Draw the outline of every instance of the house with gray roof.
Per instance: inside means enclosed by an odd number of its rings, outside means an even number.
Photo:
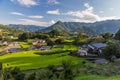
[[[104,43],[93,43],[95,44],[90,44],[89,43],[88,48],[95,49],[101,49],[106,47],[108,45]]]

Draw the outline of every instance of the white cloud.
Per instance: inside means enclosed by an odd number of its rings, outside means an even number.
[[[15,12],[11,12],[10,14],[22,16],[24,16],[24,14],[23,13]]]
[[[12,2],[16,1],[20,3],[20,4],[28,7],[38,5],[38,2],[35,0],[11,0]]]
[[[84,10],[88,12],[93,12],[93,7],[88,4],[89,3],[84,3],[84,6],[88,9]]]
[[[84,3],[84,7],[85,5],[86,9],[82,11],[70,11],[66,13],[63,13],[63,15],[66,15],[74,17],[74,18],[69,19],[74,22],[85,22],[89,23],[90,21],[90,23],[98,21],[106,20],[110,19],[108,20],[112,19],[116,19],[116,17],[115,16],[109,17],[101,17],[94,13],[93,10],[94,8],[87,3]]]
[[[28,16],[28,18],[34,18],[39,19],[43,18],[43,16],[35,15],[31,16]]]
[[[56,21],[52,20],[48,22],[44,22],[35,20],[29,19],[18,19],[21,21],[17,22],[14,22],[18,24],[29,25],[34,25],[43,26],[47,26],[47,27],[55,23],[55,22]]]
[[[47,14],[59,15],[60,15],[59,9],[55,9],[57,10],[47,11]]]
[[[101,17],[101,21],[108,20],[112,20],[115,19],[113,20],[120,19],[115,16],[110,16],[112,17]]]
[[[27,18],[40,19],[44,17],[45,16],[35,15],[28,16],[22,13],[18,12],[10,12],[10,14],[21,16],[27,17]]]
[[[99,11],[99,13],[104,13],[104,11]]]
[[[110,8],[111,11],[115,10],[113,9],[115,8]]]
[[[51,4],[58,4],[60,3],[56,0],[48,0],[48,3]]]
[[[57,23],[53,20],[51,20],[50,23],[54,24]]]

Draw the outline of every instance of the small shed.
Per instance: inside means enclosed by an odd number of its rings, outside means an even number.
[[[87,56],[87,54],[88,54],[86,50],[80,49],[79,48],[78,52],[80,56]]]

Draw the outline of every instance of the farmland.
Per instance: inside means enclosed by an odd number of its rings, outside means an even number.
[[[9,54],[2,56],[1,55],[0,61],[4,63],[3,64],[4,68],[9,67],[19,67],[23,70],[27,70],[31,69],[42,68],[49,66],[47,65],[52,65],[52,64],[56,65],[60,65],[60,63],[64,60],[71,60],[75,63],[81,62],[84,60],[76,57],[73,57],[69,55],[68,56],[69,52],[59,53],[61,54],[46,55],[42,55],[44,56],[40,55],[34,54],[35,52],[39,52],[39,50],[32,50],[30,51],[19,52],[15,53]],[[65,48],[67,48],[66,45]],[[53,50],[55,50],[54,48]]]

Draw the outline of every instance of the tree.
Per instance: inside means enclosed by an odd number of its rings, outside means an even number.
[[[104,50],[103,48],[103,53],[105,58],[111,61],[111,60],[113,56],[116,57],[120,58],[120,46],[117,44],[109,44],[109,46],[107,46]]]
[[[115,37],[114,38],[118,40],[120,40],[120,29],[115,35]]]
[[[82,33],[78,35],[75,42],[77,44],[86,44],[88,40],[88,36]]]
[[[4,80],[10,80],[8,79],[19,80],[24,80],[25,76],[25,74],[21,72],[22,71],[18,68],[16,67],[14,68],[5,68],[3,72]]]
[[[55,37],[60,35],[59,31],[55,30],[53,30],[49,32],[49,34],[51,37]]]
[[[113,34],[108,32],[103,34],[102,33],[102,37],[105,39],[109,39],[113,37]]]
[[[27,80],[36,80],[36,73],[31,73],[33,74],[30,74]]]
[[[72,66],[72,62],[70,61],[63,61],[62,64],[63,70],[64,68],[62,75],[63,73],[63,80],[73,80],[74,75]]]
[[[23,40],[23,41],[29,38],[29,33],[22,33],[24,34],[20,34],[18,37],[19,40]]]
[[[25,74],[23,73],[20,73],[16,74],[15,78],[14,76],[15,80],[24,80],[25,78]]]
[[[47,37],[46,42],[48,46],[52,46],[56,43],[49,38],[48,39]]]
[[[56,44],[59,44],[63,43],[64,39],[60,38],[56,40],[55,41]]]

